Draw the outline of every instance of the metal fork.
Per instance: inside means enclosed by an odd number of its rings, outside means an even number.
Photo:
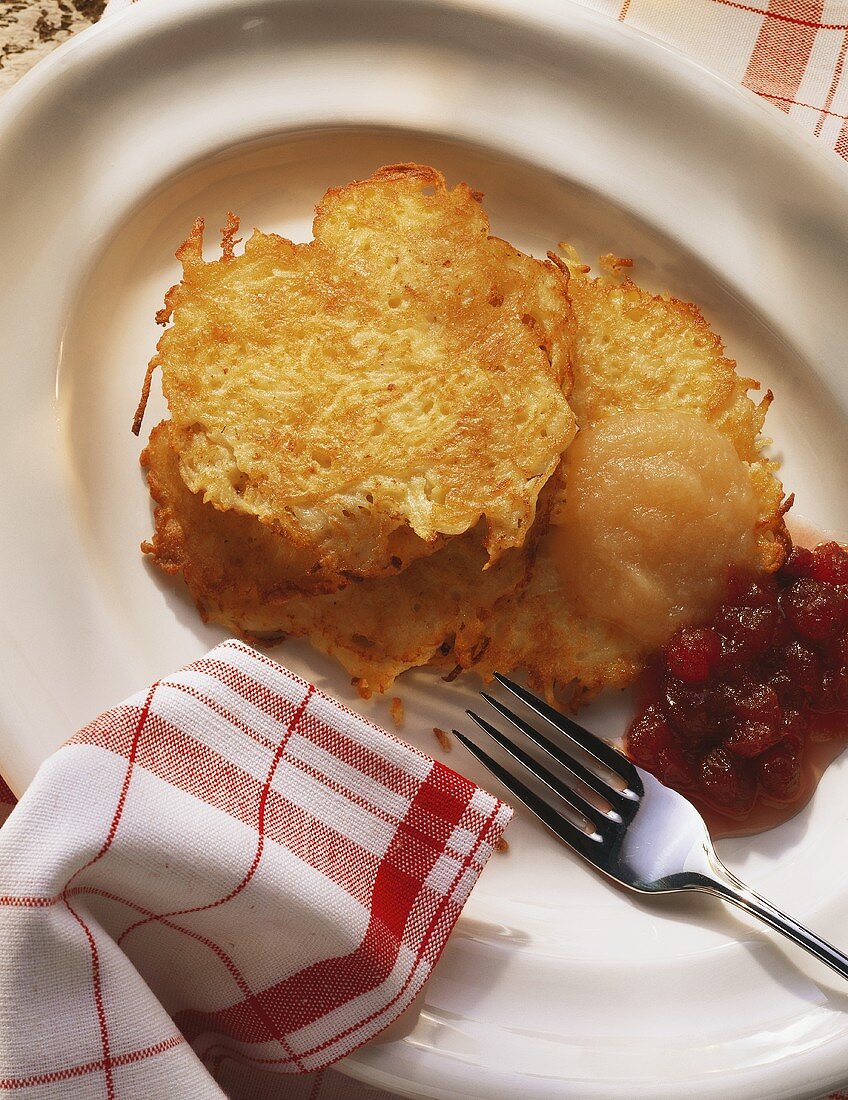
[[[532,740],[557,767],[551,772],[517,743],[472,710],[466,713],[520,765],[548,788],[543,798],[456,729],[454,735],[563,842],[613,880],[642,894],[697,890],[721,897],[763,921],[848,979],[848,957],[788,916],[746,886],[722,864],[714,850],[703,818],[688,800],[633,764],[626,756],[506,677],[496,674],[497,681],[561,736],[556,742],[486,692],[481,695],[521,738]],[[577,745],[588,758],[588,766],[575,756],[569,745]],[[598,803],[580,793],[579,786],[598,797]]]

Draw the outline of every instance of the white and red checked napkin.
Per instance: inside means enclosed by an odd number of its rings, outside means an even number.
[[[91,722],[48,760],[0,832],[0,1093],[58,1098],[276,1098],[310,1094],[287,1088],[285,1079],[321,1070],[379,1033],[409,1006],[423,985],[512,811],[476,785],[371,724],[243,643],[231,641]]]

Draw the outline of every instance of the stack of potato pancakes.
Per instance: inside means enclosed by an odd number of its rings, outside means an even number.
[[[407,164],[381,168],[371,178],[328,191],[317,208],[311,243],[299,244],[255,230],[236,256],[238,221],[230,215],[219,259],[204,261],[200,220],[178,252],[183,280],[169,290],[157,320],[167,326],[149,367],[135,428],[138,432],[154,370],[159,367],[171,417],[154,428],[142,456],[155,506],[155,533],[142,547],[166,573],[181,574],[202,616],[256,641],[301,636],[342,663],[364,696],[386,689],[407,668],[436,663],[442,670],[525,671],[534,687],[570,704],[631,680],[678,626],[708,616],[721,599],[729,567],[776,570],[786,553],[782,490],[759,437],[770,396],[756,406],[718,339],[694,306],[644,292],[623,273],[628,264],[607,257],[601,277],[593,278],[568,247],[540,261],[491,236],[479,194],[462,183],[451,190],[433,168]]]

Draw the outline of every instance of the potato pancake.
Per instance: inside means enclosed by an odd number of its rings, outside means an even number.
[[[483,570],[488,556],[477,531],[450,540],[437,554],[416,561],[394,577],[364,579],[327,594],[291,597],[302,565],[275,533],[252,516],[217,509],[189,490],[180,474],[178,452],[172,447],[169,421],[155,427],[142,457],[155,507],[155,534],[142,548],[165,573],[182,574],[202,616],[256,641],[273,641],[287,635],[306,636],[316,648],[337,658],[354,679],[363,697],[389,688],[396,676],[408,668],[427,664],[456,633],[478,637],[497,603],[525,582],[532,557],[533,531],[522,548],[507,550],[492,569]],[[544,511],[552,490],[543,492],[537,525],[545,522]]]
[[[479,195],[463,184],[449,190],[439,172],[409,164],[383,167],[369,179],[328,191],[316,210],[311,243],[297,244],[256,230],[238,256],[233,252],[238,223],[231,215],[219,260],[203,261],[203,222],[198,222],[178,253],[184,278],[169,291],[158,319],[167,324],[147,374],[160,367],[183,481],[216,508],[255,518],[312,560],[312,579],[340,585],[349,577],[391,574],[479,524],[487,563],[522,543],[533,522],[537,499],[576,430],[568,400],[572,322],[565,271],[552,262],[536,260],[491,235]]]

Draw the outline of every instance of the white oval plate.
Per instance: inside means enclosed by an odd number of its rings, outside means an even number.
[[[136,549],[150,529],[149,508],[129,427],[145,364],[158,335],[153,316],[178,269],[172,253],[198,212],[214,228],[231,207],[252,224],[304,239],[321,192],[393,160],[424,160],[485,191],[495,232],[538,254],[565,237],[590,257],[611,250],[636,258],[639,278],[700,302],[742,367],[777,393],[769,427],[785,457],[784,475],[806,517],[822,527],[848,532],[845,441],[848,422],[848,175],[776,112],[649,39],[556,1],[475,3],[471,0],[142,0],[132,9],[75,38],[25,78],[0,107],[0,239],[3,243],[0,364],[4,517],[0,557],[7,580],[0,614],[0,769],[21,792],[47,754],[90,716],[213,645],[219,635],[201,625],[183,595],[149,570]],[[436,1097],[812,1097],[848,1079],[848,990],[822,967],[706,899],[641,902],[610,887],[520,814],[510,833],[511,851],[492,860],[415,1011],[341,1065],[344,1072],[408,1095]],[[848,825],[848,759],[832,766],[808,810],[764,837],[721,845],[730,864],[762,892],[836,942],[848,943],[843,839]],[[431,727],[454,725],[476,687],[419,673],[403,679],[407,737],[436,753]],[[386,723],[386,700],[360,705],[336,666],[292,644],[278,653],[287,664]],[[622,729],[622,703],[592,708],[586,721],[609,733]],[[492,786],[459,747],[447,761]]]

